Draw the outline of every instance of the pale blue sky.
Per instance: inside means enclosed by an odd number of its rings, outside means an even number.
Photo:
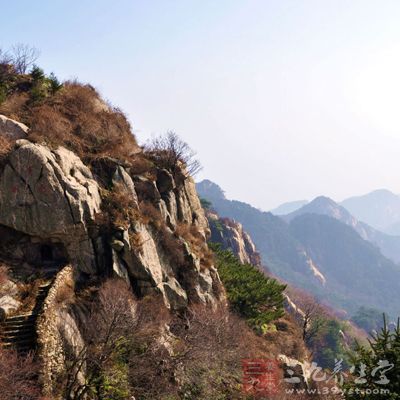
[[[142,142],[153,134],[173,129],[197,151],[204,168],[199,178],[206,177],[220,184],[229,197],[249,202],[265,210],[285,201],[314,197],[322,193],[339,200],[349,196],[384,187],[400,193],[400,1],[372,1],[364,0],[266,1],[237,0],[191,1],[117,1],[60,0],[44,1],[19,0],[1,6],[0,46],[6,48],[17,42],[29,43],[41,50],[40,65],[64,79],[76,77],[97,87],[105,97],[128,114],[138,138]]]

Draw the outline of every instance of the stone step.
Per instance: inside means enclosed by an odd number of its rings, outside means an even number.
[[[1,340],[4,342],[13,342],[17,341],[31,338],[36,336],[36,334],[35,330],[31,330],[31,331],[20,332],[16,332],[12,334],[8,335],[3,335],[1,336]]]
[[[35,332],[35,325],[28,325],[30,326],[25,326],[9,327],[2,329],[2,331],[0,335],[0,337],[4,337],[17,334],[23,334],[27,332]]]
[[[33,313],[29,313],[27,314],[23,314],[12,316],[6,319],[7,320],[3,323],[6,324],[12,322],[22,322],[31,321],[36,319],[38,314],[37,313],[31,314]]]
[[[36,342],[36,337],[31,337],[27,338],[21,338],[20,340],[16,340],[2,343],[2,346],[6,348],[9,347],[19,347],[26,346],[26,347],[30,346]]]

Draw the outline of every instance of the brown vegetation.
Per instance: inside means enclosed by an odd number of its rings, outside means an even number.
[[[176,133],[170,131],[164,136],[156,137],[145,146],[145,151],[148,157],[160,168],[167,169],[175,175],[177,172],[181,173],[181,164],[186,169],[187,175],[194,176],[201,170],[201,164],[195,157],[196,153],[189,147],[187,143],[181,140]]]
[[[130,224],[139,218],[137,206],[132,196],[123,185],[116,183],[111,190],[102,189],[101,194],[103,202],[102,203],[102,216],[98,216],[98,220],[99,224],[116,227],[119,226],[126,228],[130,227]]]
[[[4,136],[0,135],[0,171],[1,171],[4,165],[6,158],[12,147],[12,141],[8,138]]]
[[[37,400],[39,399],[46,400],[40,396],[40,387],[37,380],[37,375],[39,371],[39,366],[34,360],[33,353],[26,356],[19,356],[15,350],[6,350],[0,347],[0,368],[1,372],[0,377],[0,400],[20,400]]]
[[[16,119],[28,125],[31,129],[29,137],[32,141],[44,142],[53,147],[62,145],[77,153],[84,161],[89,162],[97,157],[108,156],[115,156],[122,159],[129,159],[137,150],[137,145],[129,123],[123,113],[118,109],[105,104],[95,89],[89,85],[84,85],[74,81],[65,83],[62,89],[53,95],[34,103],[29,102],[27,97],[19,92],[14,93],[6,98],[5,102],[0,105],[0,112]]]
[[[5,284],[9,279],[9,273],[8,268],[4,265],[0,263],[0,286]]]
[[[198,229],[197,225],[191,225],[184,223],[178,223],[176,230],[176,234],[182,237],[185,241],[189,243],[193,252],[200,260],[202,268],[206,269],[214,265],[214,254],[209,248],[204,238]]]

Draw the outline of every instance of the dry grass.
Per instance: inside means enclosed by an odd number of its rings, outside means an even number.
[[[160,211],[151,203],[147,201],[141,201],[139,205],[139,209],[141,214],[141,220],[144,224],[148,225],[152,225],[156,230],[160,229],[163,222],[163,220]]]
[[[12,140],[4,136],[0,135],[0,170],[1,170],[5,162],[8,155],[12,148],[13,143]]]
[[[131,223],[139,218],[139,215],[136,204],[130,193],[129,194],[123,185],[118,183],[113,186],[112,190],[101,189],[102,203],[102,216],[98,216],[98,223],[102,225],[113,226],[121,226],[125,228],[129,227]]]
[[[44,280],[38,279],[34,281],[29,283],[18,283],[19,295],[19,299],[22,304],[18,312],[23,312],[23,313],[32,311],[36,305],[36,300],[40,285],[44,283]]]
[[[197,226],[184,223],[178,223],[176,230],[176,234],[183,238],[187,242],[189,243],[194,254],[200,259],[201,263],[201,267],[204,269],[210,268],[214,263],[214,256],[213,252],[209,249],[207,244],[204,238],[198,230]]]
[[[122,159],[129,159],[137,149],[137,143],[131,131],[131,127],[124,114],[118,109],[105,105],[97,91],[89,85],[84,85],[75,81],[65,83],[64,88],[52,96],[48,97],[37,103],[27,103],[23,95],[13,95],[2,104],[0,111],[28,125],[31,129],[29,136],[31,140],[46,143],[52,147],[65,146],[79,155],[84,161],[89,162],[97,157],[112,156]]]
[[[135,232],[129,231],[129,241],[132,247],[133,248],[140,253],[142,253],[143,249],[144,240],[140,232]]]
[[[0,114],[6,115],[12,119],[16,119],[20,118],[21,111],[26,105],[29,99],[28,93],[18,93],[18,92],[8,97],[4,102],[0,104]]]
[[[287,333],[284,341],[277,337],[265,338],[256,335],[243,320],[230,313],[227,308],[221,306],[213,310],[201,305],[192,305],[184,315],[178,316],[168,313],[162,303],[152,299],[143,299],[138,306],[138,324],[133,334],[134,347],[129,362],[129,377],[135,396],[145,399],[166,398],[180,398],[202,400],[217,399],[246,399],[241,387],[242,377],[242,359],[276,359],[279,354],[283,353],[294,356],[290,349],[295,345],[288,346],[289,340],[302,342],[300,337],[292,336],[293,332]],[[280,380],[284,375],[280,369],[278,373]],[[154,314],[160,317],[154,319]]]
[[[8,268],[4,265],[0,264],[0,286],[5,284],[9,279],[9,273]]]

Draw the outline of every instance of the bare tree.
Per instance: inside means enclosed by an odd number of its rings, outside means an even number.
[[[322,306],[313,298],[311,296],[305,298],[301,304],[301,308],[304,313],[302,323],[302,338],[306,345],[310,345],[312,341],[321,329],[325,322],[326,313]]]
[[[6,51],[0,48],[0,65],[8,65],[12,62],[12,58],[9,52]]]
[[[84,329],[85,344],[78,353],[67,351],[67,367],[64,390],[64,398],[68,400],[75,400],[87,398],[108,398],[104,391],[100,377],[107,373],[107,369],[112,363],[117,351],[123,346],[128,344],[129,339],[136,325],[135,308],[135,302],[132,293],[124,281],[117,279],[113,279],[104,283],[99,290],[97,301],[94,302],[89,319],[86,322]],[[93,397],[96,392],[97,397]]]
[[[196,175],[202,168],[200,162],[195,158],[196,154],[187,143],[182,140],[174,131],[168,131],[165,136],[158,136],[145,145],[145,151],[162,167],[176,172],[177,167],[181,163],[185,167],[188,174],[192,176]]]
[[[0,377],[0,400],[18,399],[33,400],[40,398],[40,388],[37,381],[37,375],[39,371],[39,366],[34,360],[33,354],[29,354],[26,356],[19,356],[15,350],[5,350],[0,347],[0,368],[1,372]]]
[[[14,66],[17,73],[22,74],[26,73],[30,67],[32,67],[37,60],[39,56],[39,51],[35,48],[25,44],[20,43],[13,46],[11,50],[11,62]]]

